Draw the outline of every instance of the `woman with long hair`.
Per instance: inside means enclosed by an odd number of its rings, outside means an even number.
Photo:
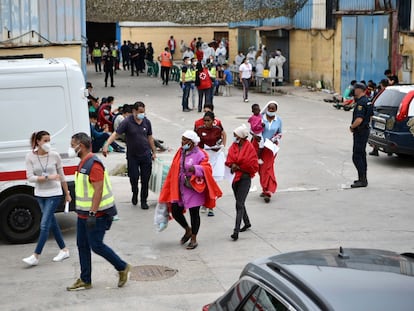
[[[35,184],[34,194],[42,212],[39,240],[33,254],[23,259],[26,264],[33,266],[39,264],[39,258],[51,230],[60,249],[59,253],[52,260],[56,262],[69,258],[69,250],[67,249],[59,226],[54,215],[57,208],[61,203],[63,199],[63,195],[66,202],[71,202],[71,198],[65,178],[61,159],[59,153],[51,150],[50,135],[47,131],[40,131],[32,134],[31,139],[31,145],[32,149],[26,156],[26,169],[28,181]]]

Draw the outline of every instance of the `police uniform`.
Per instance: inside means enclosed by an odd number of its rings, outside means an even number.
[[[367,178],[367,171],[366,148],[367,143],[370,130],[369,127],[369,123],[373,112],[373,108],[371,103],[367,97],[364,95],[359,98],[355,98],[356,104],[353,112],[352,125],[357,118],[362,118],[363,120],[359,126],[355,128],[351,128],[353,135],[353,152],[352,159],[355,166],[358,172],[358,179],[351,186],[352,188],[365,187],[368,185]],[[358,87],[365,90],[365,86],[356,84],[354,88]]]
[[[184,65],[181,70],[182,74],[184,74],[184,81],[182,81],[182,75],[180,75],[180,79],[182,84],[183,93],[182,104],[182,108],[184,112],[190,111],[188,103],[192,83],[194,82],[193,77],[193,71],[194,71],[191,65]]]

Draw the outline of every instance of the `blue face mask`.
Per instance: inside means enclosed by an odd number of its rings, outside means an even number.
[[[138,119],[143,120],[145,118],[145,114],[144,113],[140,113],[136,115]]]
[[[237,137],[233,137],[233,142],[239,144],[240,143],[240,139]]]
[[[276,116],[276,112],[272,112],[266,111],[266,113],[269,117],[273,117]]]
[[[190,148],[190,144],[186,143],[188,144],[183,145],[182,148],[184,150],[188,150]]]

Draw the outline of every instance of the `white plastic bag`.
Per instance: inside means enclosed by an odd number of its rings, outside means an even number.
[[[166,229],[168,225],[168,221],[169,217],[167,204],[163,203],[157,203],[156,208],[155,206],[154,223],[157,232],[160,232]]]

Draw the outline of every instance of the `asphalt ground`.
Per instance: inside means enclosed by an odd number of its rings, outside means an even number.
[[[124,176],[111,176],[120,218],[106,235],[105,240],[122,258],[134,266],[131,280],[121,289],[117,288],[117,272],[102,258],[93,254],[93,288],[86,291],[68,292],[64,289],[79,277],[79,263],[76,246],[76,214],[57,215],[71,258],[56,264],[51,259],[59,252],[52,236],[45,247],[38,266],[29,268],[20,260],[33,252],[35,244],[8,245],[1,240],[0,273],[0,304],[2,310],[138,310],[164,311],[177,310],[201,310],[202,306],[214,300],[235,282],[245,264],[254,259],[279,253],[303,249],[352,247],[388,249],[400,252],[414,252],[413,226],[414,214],[413,208],[414,160],[386,156],[368,157],[368,188],[349,190],[349,186],[356,177],[356,171],[351,161],[352,137],[348,130],[352,112],[338,111],[322,100],[332,95],[302,87],[284,86],[280,90],[285,94],[272,95],[250,92],[250,103],[243,103],[240,89],[232,88],[232,96],[226,97],[219,96],[214,99],[216,116],[221,119],[231,141],[232,130],[247,120],[251,113],[250,107],[254,102],[264,106],[271,98],[279,102],[278,112],[283,121],[283,139],[275,167],[279,189],[268,205],[260,197],[260,184],[256,176],[246,204],[252,224],[251,230],[241,233],[237,242],[230,239],[235,219],[235,204],[230,185],[225,181],[219,182],[224,196],[218,200],[214,218],[201,213],[201,226],[198,238],[199,246],[194,250],[187,250],[178,243],[184,231],[173,220],[161,234],[156,232],[153,225],[154,210],[157,200],[157,193],[149,192],[149,211],[134,207],[130,203],[131,196],[128,178]],[[154,137],[164,140],[171,151],[158,155],[164,158],[171,157],[180,144],[181,134],[187,129],[192,129],[195,120],[202,117],[202,113],[181,111],[181,91],[175,81],[164,87],[160,80],[143,74],[132,77],[124,70],[115,75],[115,88],[104,88],[103,74],[96,73],[89,67],[88,80],[93,83],[95,95],[102,97],[113,95],[117,106],[141,100],[146,104],[148,118],[152,121]],[[102,158],[109,171],[113,172],[125,164],[125,154],[110,153],[107,158]],[[175,275],[161,280],[154,267],[168,267],[160,276]],[[142,269],[145,275],[140,277],[138,269]]]

